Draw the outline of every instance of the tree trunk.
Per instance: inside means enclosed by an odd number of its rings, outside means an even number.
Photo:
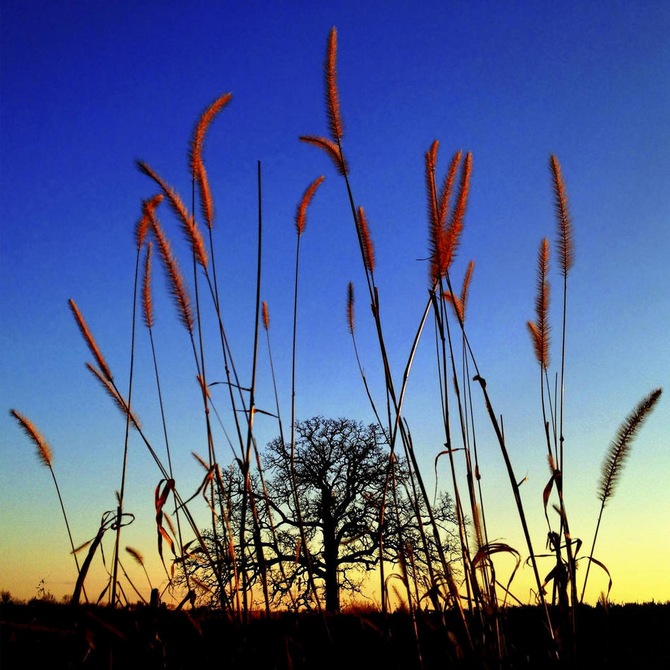
[[[338,550],[336,538],[336,526],[332,511],[333,500],[330,490],[322,490],[322,499],[323,536],[324,548],[325,584],[326,612],[338,612],[340,607],[339,598],[339,585],[337,572],[338,564]]]

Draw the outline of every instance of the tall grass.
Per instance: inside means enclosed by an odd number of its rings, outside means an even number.
[[[466,314],[474,261],[469,262],[459,291],[455,291],[452,273],[466,221],[472,182],[473,154],[460,150],[452,154],[442,178],[438,178],[439,141],[435,140],[424,154],[428,244],[427,297],[418,304],[413,338],[400,370],[393,369],[388,353],[372,225],[352,186],[353,176],[345,152],[344,124],[337,81],[337,31],[333,29],[328,36],[324,66],[327,135],[302,135],[300,140],[323,151],[341,179],[359,252],[383,378],[382,396],[376,398],[363,369],[355,333],[355,285],[347,283],[346,318],[360,375],[373,414],[389,443],[385,497],[378,516],[381,609],[386,614],[396,593],[412,617],[418,658],[423,644],[418,623],[427,602],[446,625],[448,612],[455,614],[454,649],[470,658],[500,665],[507,656],[504,610],[515,600],[513,580],[524,555],[536,581],[532,603],[539,606],[545,621],[547,662],[576,658],[577,607],[583,599],[591,564],[605,565],[593,555],[604,506],[613,493],[632,440],[660,397],[661,388],[650,393],[626,420],[608,451],[599,490],[601,505],[589,557],[578,557],[581,544],[571,530],[563,478],[569,450],[564,438],[567,366],[568,276],[574,262],[573,231],[566,186],[558,159],[552,155],[549,162],[557,227],[557,264],[562,282],[559,367],[555,392],[550,381],[551,325],[549,321],[551,249],[546,237],[538,247],[535,318],[527,323],[539,370],[539,395],[550,474],[542,497],[553,569],[543,578],[540,563],[546,557],[536,549],[509,442],[469,336]],[[143,202],[135,232],[136,250],[128,391],[124,397],[79,307],[70,299],[70,308],[94,362],[88,366],[125,417],[125,437],[117,509],[103,514],[100,529],[90,543],[84,566],[78,563],[70,529],[65,517],[78,575],[73,601],[78,603],[92,560],[101,552],[106,531],[113,528],[115,537],[106,593],[112,606],[124,601],[121,572],[138,594],[119,558],[123,528],[131,519],[124,506],[130,433],[133,428],[157,465],[155,500],[157,545],[171,591],[180,586],[179,607],[206,597],[226,613],[245,622],[256,605],[268,615],[277,604],[271,585],[273,569],[283,572],[287,562],[279,547],[255,431],[255,416],[261,412],[276,420],[279,435],[291,445],[292,485],[300,536],[294,561],[307,565],[308,582],[300,593],[289,592],[292,607],[323,607],[319,581],[310,568],[311,544],[301,514],[294,463],[295,441],[301,244],[310,203],[325,177],[319,176],[306,189],[297,204],[289,427],[284,427],[271,348],[269,307],[262,299],[263,220],[261,167],[258,163],[258,226],[249,381],[243,381],[236,364],[238,354],[229,338],[228,321],[237,315],[224,312],[214,233],[216,213],[204,159],[204,143],[213,121],[233,99],[229,92],[217,97],[198,118],[190,144],[191,204],[143,160],[137,166],[157,191]],[[199,489],[185,497],[175,471],[165,408],[152,283],[154,254],[160,259],[173,305],[186,334],[206,438],[206,455],[194,454],[205,471]],[[443,448],[435,456],[435,474],[439,459],[448,461],[449,477],[441,486],[450,490],[455,506],[459,560],[451,560],[451,547],[445,546],[425,476],[421,470],[404,408],[415,357],[423,341],[432,330]],[[489,538],[479,445],[480,416],[489,422],[501,453],[525,546],[523,550]],[[139,371],[134,357],[142,323],[149,341],[163,435],[153,438],[142,429],[133,391]],[[397,512],[400,485],[414,510],[422,550],[438,559],[428,563],[425,582],[416,578],[414,546],[397,537],[397,556],[386,551],[385,521]],[[266,335],[276,409],[273,413],[256,406],[260,327]],[[180,263],[161,220],[166,206],[188,244],[189,256]],[[11,412],[36,445],[42,461],[50,468],[65,515],[47,444],[25,416]],[[222,469],[214,418],[218,419],[233,455],[233,469]],[[496,570],[496,556],[509,555],[517,567],[504,579]],[[587,558],[586,576],[578,599],[577,563]],[[400,484],[396,468],[400,456],[407,464],[411,477]],[[223,371],[224,401],[211,391]],[[128,546],[127,551],[144,570],[143,555]],[[205,528],[196,520],[204,505],[209,520]],[[216,325],[214,343],[204,324],[213,319]],[[229,410],[230,424],[222,424],[223,409]]]

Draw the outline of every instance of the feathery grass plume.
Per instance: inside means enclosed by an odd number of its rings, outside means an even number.
[[[352,282],[349,282],[347,289],[347,320],[349,331],[353,336],[354,333],[354,286]]]
[[[445,291],[443,295],[446,300],[451,303],[458,318],[461,324],[465,322],[465,311],[469,287],[474,267],[474,261],[471,260],[467,267],[463,282],[460,296],[456,296],[449,291]]]
[[[334,26],[330,32],[328,40],[326,56],[324,65],[325,83],[325,94],[328,118],[331,138],[338,143],[341,142],[343,135],[343,127],[340,109],[339,97],[339,93],[337,85],[337,70],[336,66],[337,52],[337,32]]]
[[[194,319],[190,300],[182,274],[169,242],[157,218],[153,212],[149,213],[152,230],[158,246],[160,254],[166,269],[168,275],[170,290],[172,296],[176,303],[181,320],[184,325],[191,334],[194,330]]]
[[[560,164],[556,156],[551,154],[550,159],[550,168],[552,173],[555,207],[558,224],[558,239],[559,261],[562,273],[565,278],[574,262],[574,247],[571,216],[569,211],[567,193]]]
[[[28,418],[14,409],[10,409],[10,413],[19,423],[22,429],[35,444],[37,448],[37,455],[39,459],[49,470],[55,487],[61,510],[64,520],[75,564],[78,574],[81,573],[77,554],[63,500],[58,482],[53,466],[53,455],[49,444],[40,432]]]
[[[433,283],[436,283],[442,275],[443,230],[439,222],[438,209],[438,202],[435,176],[437,156],[437,152],[439,143],[436,139],[425,154],[425,166],[424,170],[427,196],[427,204],[429,227],[429,241],[431,265],[430,272]]]
[[[550,327],[548,318],[550,287],[548,279],[549,267],[549,242],[545,237],[540,243],[537,266],[537,292],[535,301],[536,321],[527,323],[531,336],[536,358],[544,370],[548,370],[549,362]]]
[[[662,394],[662,388],[657,388],[642,399],[632,412],[626,418],[619,428],[610,446],[603,464],[598,490],[600,502],[604,505],[613,494],[624,464],[629,455],[631,443],[641,427],[643,422],[652,410]]]
[[[214,210],[212,197],[208,179],[202,156],[205,136],[208,129],[216,115],[232,100],[232,93],[225,93],[217,98],[201,115],[195,128],[191,142],[190,157],[190,163],[192,175],[198,187],[201,200],[201,211],[206,224],[211,231],[213,226]]]
[[[263,326],[266,332],[269,331],[270,320],[269,313],[269,309],[266,301],[262,301],[262,318]]]
[[[430,276],[433,284],[446,274],[450,261],[449,252],[450,233],[449,228],[446,224],[448,211],[457,170],[462,158],[462,152],[458,151],[453,156],[439,192],[437,190],[435,175],[439,142],[435,140],[425,155],[425,174],[428,205],[430,261]],[[463,197],[467,198],[467,191]]]
[[[559,442],[559,468],[564,474],[564,447],[563,420],[565,381],[566,328],[567,306],[567,281],[568,273],[574,262],[574,249],[571,218],[569,213],[567,193],[560,165],[555,155],[551,155],[549,162],[552,175],[554,196],[554,203],[558,226],[558,249],[559,263],[563,280],[563,307],[562,330],[561,361],[559,392],[559,416],[558,420]]]
[[[332,160],[339,174],[343,176],[347,175],[349,170],[347,162],[346,162],[338,145],[334,142],[323,137],[309,135],[299,136],[299,139],[304,142],[318,147],[324,150]]]
[[[51,470],[53,462],[52,450],[46,440],[43,436],[29,419],[14,409],[10,409],[10,413],[19,423],[24,431],[33,441],[37,448],[37,455],[40,461]]]
[[[153,586],[145,565],[144,558],[140,551],[130,546],[126,546],[126,551],[142,568],[149,584],[150,588],[153,588]],[[136,588],[135,591],[139,594]]]
[[[149,226],[149,218],[143,210],[140,218],[137,223],[135,229],[135,237],[137,249],[141,248],[146,238],[148,232]]]
[[[140,249],[144,243],[150,227],[149,211],[154,211],[162,201],[164,197],[162,194],[158,194],[147,200],[143,201],[142,206],[142,214],[136,225],[135,232],[135,236],[137,249]]]
[[[185,205],[176,191],[169,185],[143,161],[138,161],[137,163],[139,170],[155,181],[162,190],[167,198],[183,229],[187,239],[191,246],[196,259],[203,268],[207,269],[208,263],[208,258],[204,240],[201,232],[196,223],[194,218]]]
[[[459,186],[459,190],[448,228],[446,229],[444,242],[445,246],[444,255],[445,272],[447,272],[452,262],[455,257],[464,223],[464,219],[469,191],[469,185],[472,166],[472,154],[468,151],[461,167],[461,176]]]
[[[337,86],[337,31],[333,26],[328,37],[328,45],[326,51],[326,59],[323,67],[325,76],[326,92],[326,107],[328,111],[328,125],[330,128],[330,136],[339,144],[342,140],[344,133],[344,128],[342,124],[342,116],[340,112],[340,96]]]
[[[443,296],[446,301],[451,304],[458,319],[463,323],[464,309],[463,304],[459,296],[456,295],[449,291],[444,291]]]
[[[215,99],[201,115],[195,128],[191,144],[191,167],[197,158],[202,156],[204,141],[207,131],[216,116],[232,99],[232,93],[228,92],[223,94]]]
[[[89,348],[98,363],[100,369],[108,381],[112,382],[113,378],[111,371],[104,358],[91,332],[74,300],[69,299],[68,303],[72,311],[81,333],[86,341]]]
[[[458,150],[452,157],[449,167],[445,176],[440,190],[438,206],[438,215],[440,226],[444,227],[451,198],[457,170],[462,158],[462,151]]]
[[[139,565],[144,566],[144,558],[142,554],[136,549],[130,546],[126,546],[126,552],[131,555],[131,556]]]
[[[375,267],[375,257],[374,246],[370,234],[368,222],[363,207],[359,205],[358,210],[358,215],[356,221],[360,236],[362,247],[365,266],[370,273],[373,274]]]
[[[437,156],[439,145],[439,140],[434,140],[424,156],[424,171],[426,182],[427,196],[428,216],[431,230],[438,227],[438,199],[436,187],[436,180],[435,176],[436,172]]]
[[[593,538],[580,598],[580,602],[583,602],[589,576],[591,564],[596,563],[607,571],[601,563],[593,558],[602,517],[608,500],[612,497],[624,465],[630,453],[631,444],[646,418],[654,408],[662,393],[662,388],[657,388],[644,397],[622,423],[610,445],[602,466],[601,475],[598,487],[598,497],[601,503]]]
[[[473,260],[470,260],[467,267],[462,286],[461,290],[460,299],[463,309],[463,313],[461,317],[464,322],[465,316],[465,311],[467,304],[467,300],[469,293],[469,289],[475,264]]]
[[[134,412],[129,410],[128,404],[112,382],[106,378],[102,372],[90,363],[87,361],[86,366],[89,370],[99,381],[123,414],[129,416],[132,423],[139,430],[142,428]]]
[[[153,312],[153,306],[151,286],[152,253],[153,249],[153,244],[148,241],[146,252],[144,267],[142,290],[143,302],[142,300],[144,322],[147,328],[152,328],[154,323]]]
[[[298,237],[303,234],[306,224],[306,219],[307,209],[319,185],[324,181],[325,177],[323,176],[319,176],[307,187],[296,210],[295,221]]]

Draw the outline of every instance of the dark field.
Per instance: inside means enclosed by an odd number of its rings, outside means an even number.
[[[508,650],[503,664],[486,665],[470,657],[459,656],[451,631],[457,631],[456,621],[442,621],[434,614],[420,614],[417,619],[423,666],[420,665],[410,617],[400,612],[385,616],[372,612],[328,616],[316,614],[275,614],[269,619],[255,618],[245,625],[208,610],[176,611],[144,607],[130,610],[93,607],[79,607],[39,602],[20,604],[10,602],[1,604],[1,669],[21,668],[156,668],[252,668],[297,670],[318,669],[413,669],[497,667],[504,668],[635,668],[670,669],[670,604],[612,605],[609,609],[582,607],[577,612],[577,659],[560,663],[552,662],[540,612],[531,607],[507,609],[502,620]]]

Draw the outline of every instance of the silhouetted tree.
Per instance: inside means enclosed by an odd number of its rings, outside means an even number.
[[[360,592],[366,573],[378,566],[382,553],[386,562],[402,567],[400,571],[415,601],[431,595],[435,604],[436,578],[430,571],[441,562],[425,505],[417,504],[410,475],[403,460],[391,456],[386,437],[378,424],[367,425],[347,418],[330,419],[319,416],[295,423],[295,447],[278,437],[268,444],[263,458],[264,490],[258,474],[250,479],[257,510],[256,531],[259,535],[264,557],[263,569],[259,566],[251,532],[240,540],[242,498],[249,493],[238,465],[233,465],[218,477],[219,489],[216,507],[220,520],[218,532],[204,531],[211,559],[204,562],[198,552],[189,560],[190,572],[200,585],[208,585],[212,604],[227,603],[233,608],[241,583],[252,589],[266,578],[274,603],[309,608],[323,595],[327,611],[339,611],[341,591]],[[450,497],[443,493],[431,509],[440,529],[442,546],[450,557],[456,519]]]

